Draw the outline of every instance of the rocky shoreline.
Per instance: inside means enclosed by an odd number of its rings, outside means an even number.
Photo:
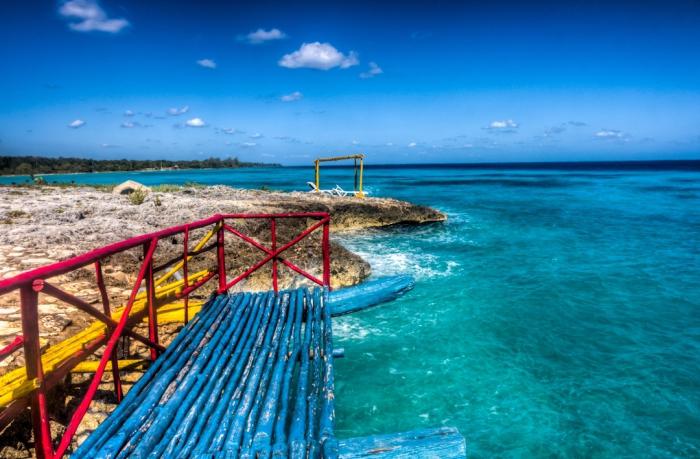
[[[270,213],[324,211],[331,213],[332,286],[337,287],[355,285],[371,274],[371,268],[367,262],[332,239],[334,234],[400,224],[420,224],[445,220],[446,216],[437,210],[391,199],[342,197],[298,192],[289,193],[235,189],[227,186],[193,187],[160,186],[145,192],[142,199],[135,200],[106,188],[34,186],[30,187],[0,187],[0,280],[10,278],[21,272],[68,258],[101,246],[141,234],[205,218],[218,213]],[[46,346],[72,335],[92,321],[82,313],[49,297],[43,296],[40,301],[41,341]],[[105,265],[105,279],[112,304],[124,304],[134,282],[142,251],[133,250],[110,258]],[[286,257],[302,268],[319,277],[321,264],[320,231],[287,252]],[[0,348],[10,342],[21,330],[18,294],[0,296]],[[54,279],[65,290],[91,303],[99,303],[99,294],[94,284],[94,272],[85,269]],[[260,259],[260,253],[247,244],[227,239],[228,272],[241,272]],[[11,425],[0,436],[0,456],[27,457],[26,438],[13,445],[19,430]],[[236,228],[269,246],[269,221],[242,221],[236,223]],[[83,424],[87,431],[110,411],[113,402],[108,399],[95,401]],[[160,242],[156,257],[156,264],[182,253],[182,237]],[[288,242],[311,222],[290,220],[278,225],[278,243]],[[270,270],[263,268],[243,285],[242,289],[261,290],[270,288]],[[300,284],[299,276],[280,268],[280,287],[285,288]],[[0,375],[23,363],[21,353],[0,363]],[[191,263],[190,271],[215,265],[212,252]],[[59,405],[68,406],[72,397],[69,393],[81,385],[74,381],[74,388],[66,388],[57,396]],[[162,330],[165,342],[177,330],[174,326]],[[196,241],[205,231],[192,231],[191,241]],[[60,420],[55,427],[59,432],[62,428]]]

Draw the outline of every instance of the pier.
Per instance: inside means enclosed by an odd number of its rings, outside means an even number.
[[[58,459],[68,454],[75,434],[107,371],[111,374],[118,407],[74,452],[73,457],[317,457],[332,458],[465,457],[465,441],[456,429],[446,428],[346,439],[335,437],[334,360],[343,356],[343,350],[333,348],[330,253],[330,214],[319,212],[277,214],[218,214],[203,220],[128,239],[0,282],[0,296],[18,291],[21,299],[22,334],[0,352],[0,360],[23,350],[25,365],[0,377],[0,428],[25,410],[30,409],[37,457]],[[38,295],[48,295],[73,306],[97,319],[91,326],[72,337],[43,350],[39,338]],[[74,371],[95,373],[61,438],[52,439],[46,393]],[[130,250],[141,251],[143,258],[129,298],[124,306],[112,309],[102,274],[105,258]],[[94,269],[94,280],[102,296],[99,308],[53,284],[51,278],[88,267]],[[285,257],[285,252],[312,233],[320,234],[321,276],[310,274]],[[225,244],[230,237],[244,241],[262,253],[261,259],[242,273],[227,272]],[[271,289],[266,292],[230,291],[238,284],[267,264],[271,267]],[[242,219],[268,222],[270,233],[269,247],[243,233],[231,223]],[[126,336],[148,348],[149,359],[121,360],[116,351],[119,340]],[[285,244],[277,242],[277,225],[288,219],[303,219],[308,226]],[[278,270],[284,266],[316,286],[279,290]],[[182,255],[155,264],[155,256],[159,245],[177,240],[182,244]],[[160,342],[157,327],[167,321],[185,325],[166,349]],[[119,371],[137,366],[149,368],[125,395]],[[216,278],[216,286],[206,302],[195,301],[189,297]],[[194,258],[208,255],[217,261],[206,269],[189,273]],[[207,233],[191,248],[190,232],[204,229]],[[363,307],[358,299],[357,308],[344,303],[337,313],[350,313]],[[147,335],[140,334],[135,328],[140,322],[146,325]],[[378,288],[372,288],[373,295],[384,295]]]

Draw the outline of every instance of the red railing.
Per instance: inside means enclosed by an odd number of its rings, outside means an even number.
[[[182,291],[175,296],[184,301],[184,321],[189,319],[189,295],[214,277],[218,275],[218,293],[224,292],[248,277],[268,263],[272,264],[272,288],[278,292],[278,263],[330,290],[330,249],[329,238],[330,216],[324,212],[275,214],[220,214],[194,222],[135,237],[94,250],[67,260],[25,272],[6,280],[0,281],[0,295],[19,290],[21,306],[22,332],[12,343],[0,350],[0,361],[23,347],[27,380],[37,380],[37,388],[26,398],[17,400],[0,412],[0,426],[5,424],[30,404],[37,456],[41,458],[59,458],[64,455],[100,384],[108,362],[111,361],[115,392],[118,400],[122,399],[122,393],[116,349],[119,338],[128,336],[148,346],[154,361],[164,349],[158,338],[158,324],[154,274],[181,262],[184,276]],[[43,372],[39,337],[38,293],[54,297],[85,312],[107,325],[109,332],[100,339],[88,344],[78,353],[46,377]],[[52,444],[45,392],[59,381],[78,363],[86,359],[104,344],[105,348],[94,376],[55,450]],[[106,257],[142,246],[144,257],[126,305],[118,322],[112,319],[110,304],[102,272],[102,260]],[[83,300],[46,281],[51,278],[82,268],[94,264],[96,283],[101,296],[102,312]],[[283,253],[309,235],[322,228],[322,279],[313,276],[283,257]],[[263,252],[266,256],[230,281],[226,272],[225,233],[232,234]],[[226,220],[257,219],[269,220],[271,247],[267,247],[228,224]],[[142,283],[145,283],[148,320],[148,337],[140,335],[129,326],[131,311]],[[217,267],[191,285],[188,270],[190,258],[213,249],[217,250]],[[278,247],[277,238],[277,220],[290,218],[319,220],[286,243]],[[183,234],[183,254],[154,267],[154,255],[160,239]],[[191,231],[213,225],[216,242],[190,252],[188,246]]]

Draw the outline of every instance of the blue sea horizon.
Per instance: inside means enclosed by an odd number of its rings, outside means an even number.
[[[360,233],[333,235],[370,262],[375,275],[412,274],[417,280],[415,289],[395,302],[333,321],[337,346],[346,348],[346,358],[337,362],[336,385],[337,435],[346,437],[445,425],[458,427],[467,440],[469,457],[700,457],[700,160],[670,164],[572,163],[557,166],[439,165],[368,166],[364,181],[371,196],[392,197],[435,207],[450,216],[445,223],[364,231]],[[313,169],[284,167],[227,170],[167,171],[46,176],[49,182],[65,180],[88,184],[110,184],[132,179],[148,185],[191,182],[288,191],[306,191]],[[353,189],[353,173],[345,168],[323,168],[322,187]]]

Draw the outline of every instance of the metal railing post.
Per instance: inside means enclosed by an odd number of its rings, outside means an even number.
[[[149,322],[149,339],[153,342],[157,344],[159,343],[158,336],[158,326],[157,311],[155,303],[155,289],[153,263],[153,257],[151,256],[146,267],[145,280]],[[151,347],[150,352],[151,360],[155,361],[159,354],[158,350],[152,347]],[[150,252],[150,245],[156,243],[156,241],[152,241],[148,244],[144,244],[144,257]]]
[[[330,291],[331,289],[330,256],[330,244],[329,240],[330,226],[330,219],[328,218],[324,221],[323,228],[322,250],[323,256],[323,282],[325,287]]]
[[[111,318],[111,308],[109,298],[104,281],[101,261],[97,260],[94,265],[95,266],[96,280],[97,285],[100,292],[103,309],[105,315]],[[123,392],[120,377],[118,362],[117,348],[115,348],[111,356],[113,383],[114,381],[114,390],[117,399],[120,403],[123,397]],[[109,330],[113,333],[114,327],[107,325]]]
[[[278,293],[278,262],[277,257],[273,257],[272,262],[272,273],[273,289],[275,293]],[[273,252],[277,249],[276,237],[276,219],[272,217],[271,222],[271,248]]]
[[[39,288],[35,289],[29,285],[21,286],[20,293],[22,326],[24,341],[25,364],[27,379],[30,381],[36,378],[38,383],[37,388],[31,395],[30,406],[37,457],[41,459],[52,459],[53,457],[50,429],[43,375],[43,370],[41,358],[41,350],[39,338],[38,305],[38,292],[42,288],[39,282]]]
[[[217,235],[217,247],[218,271],[219,293],[223,293],[227,289],[226,287],[227,281],[226,283],[225,261],[224,238],[224,219],[222,218],[220,222],[220,226]]]
[[[187,325],[189,318],[189,294],[188,289],[189,285],[188,268],[188,254],[189,232],[189,226],[185,226],[184,234],[183,251],[183,272],[184,282],[183,291],[187,292],[185,295],[183,302],[184,302],[184,324]]]

